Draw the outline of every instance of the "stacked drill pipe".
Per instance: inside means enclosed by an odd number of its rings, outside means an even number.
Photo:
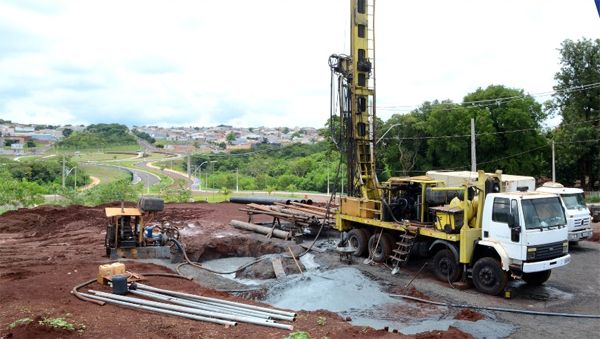
[[[335,214],[336,210],[331,208],[328,213],[326,208],[293,202],[286,204],[276,202],[272,205],[247,204],[247,208],[240,209],[250,214],[262,214],[267,215],[284,220],[299,226],[318,226],[322,225],[329,226],[335,224]]]
[[[270,308],[262,307],[213,298],[156,288],[142,284],[132,284],[128,292],[147,298],[143,299],[118,295],[92,290],[87,291],[92,294],[83,294],[87,298],[132,308],[141,309],[153,312],[174,315],[192,319],[220,324],[227,326],[235,326],[237,322],[241,322],[282,329],[293,330],[293,325],[279,323],[275,320],[280,320],[294,322],[296,313]]]

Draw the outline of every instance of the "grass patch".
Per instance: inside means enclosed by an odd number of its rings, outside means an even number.
[[[58,318],[45,318],[37,323],[41,324],[40,325],[56,329],[70,331],[77,331],[81,333],[85,330],[86,326],[82,324],[75,324],[71,323],[64,318],[60,317]]]
[[[136,156],[131,154],[107,153],[99,153],[95,152],[93,153],[81,153],[78,155],[76,155],[71,159],[78,162],[87,161],[109,161],[125,159],[132,158]]]
[[[96,177],[100,180],[100,184],[104,184],[123,179],[130,178],[130,173],[125,170],[114,167],[104,166],[99,166],[88,164],[84,165],[79,165],[88,175]]]
[[[26,318],[23,318],[16,320],[10,324],[8,326],[9,329],[13,329],[19,326],[26,325],[32,322],[34,320],[26,316]]]

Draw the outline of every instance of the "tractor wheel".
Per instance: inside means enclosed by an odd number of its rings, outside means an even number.
[[[373,261],[378,262],[383,262],[391,255],[393,248],[393,239],[390,234],[386,233],[381,234],[381,240],[378,233],[371,235],[369,240],[368,245],[369,252],[372,256]],[[377,244],[378,240],[379,239],[379,244]],[[377,248],[374,247],[377,245]]]
[[[537,286],[541,285],[548,280],[551,274],[551,270],[546,270],[544,271],[528,273],[523,273],[522,278],[526,283],[533,286]]]
[[[347,237],[348,245],[355,249],[353,256],[363,256],[366,252],[368,244],[369,239],[367,235],[366,230],[357,228],[356,228],[349,231]]]
[[[491,295],[499,295],[505,288],[508,281],[508,274],[503,270],[499,261],[490,257],[483,257],[478,260],[473,267],[472,276],[473,283],[478,291]]]
[[[453,282],[457,281],[461,278],[462,274],[462,268],[455,257],[453,253],[448,249],[442,249],[435,254],[433,258],[434,273],[437,278],[441,281],[446,282]]]

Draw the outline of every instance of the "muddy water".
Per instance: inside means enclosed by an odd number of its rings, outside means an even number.
[[[256,257],[229,257],[225,258],[215,259],[201,262],[202,266],[206,267],[212,270],[220,272],[232,272],[234,273],[230,273],[218,274],[221,276],[235,281],[246,285],[257,286],[269,281],[267,280],[260,280],[246,279],[236,278],[236,274],[234,271],[245,265],[249,264],[257,259]]]
[[[335,312],[349,312],[360,309],[367,309],[379,305],[397,301],[381,291],[378,285],[366,277],[358,270],[354,268],[340,268],[321,272],[315,271],[306,273],[302,276],[296,276],[285,282],[276,286],[269,291],[266,301],[274,306],[298,310],[311,310],[325,309]]]
[[[472,334],[477,338],[500,338],[511,334],[514,330],[514,326],[492,320],[480,320],[476,322],[460,320],[454,320],[445,307],[425,306],[393,298],[383,291],[379,285],[362,274],[357,268],[345,267],[326,271],[310,271],[301,276],[295,276],[283,283],[276,285],[270,289],[264,301],[276,307],[297,310],[306,310],[311,311],[323,309],[338,313],[341,317],[350,317],[353,324],[359,326],[368,326],[378,329],[388,328],[390,330],[396,329],[405,334],[413,334],[435,330],[448,330],[449,326],[457,327],[466,332]]]

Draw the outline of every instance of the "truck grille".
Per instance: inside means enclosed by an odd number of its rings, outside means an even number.
[[[558,242],[550,244],[539,246],[534,246],[536,249],[535,253],[535,257],[531,261],[538,261],[550,259],[559,257],[563,255],[563,242]]]
[[[588,227],[590,224],[590,218],[588,217],[585,218],[575,219],[573,225],[573,226],[577,228],[582,227]]]

